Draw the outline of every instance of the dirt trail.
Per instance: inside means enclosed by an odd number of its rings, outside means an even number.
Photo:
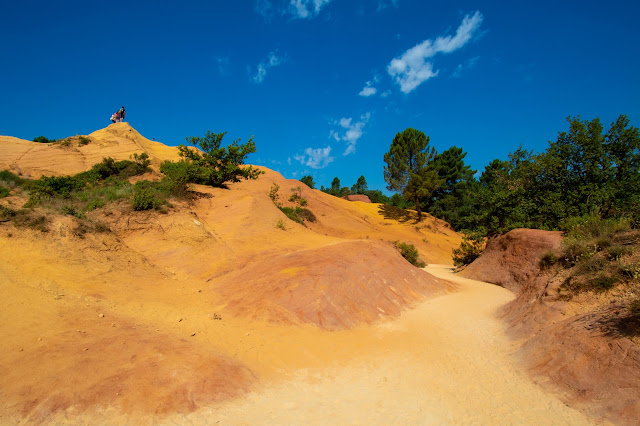
[[[516,345],[504,335],[503,325],[494,316],[496,308],[513,298],[512,293],[499,287],[455,276],[447,266],[431,266],[426,269],[438,277],[452,281],[461,287],[459,292],[432,299],[392,321],[341,333],[351,333],[350,346],[362,341],[367,350],[357,351],[352,359],[321,368],[298,369],[283,381],[266,385],[236,400],[200,410],[179,419],[164,419],[197,423],[246,424],[454,424],[591,424],[583,414],[568,407],[554,396],[544,392],[528,378],[512,357]],[[374,335],[374,344],[367,338],[363,339],[363,334]]]

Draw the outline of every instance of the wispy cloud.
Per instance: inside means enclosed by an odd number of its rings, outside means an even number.
[[[367,113],[360,116],[360,121],[354,122],[353,118],[342,118],[338,121],[333,123],[338,125],[343,129],[343,133],[333,130],[330,131],[330,137],[338,141],[344,141],[348,144],[343,154],[345,156],[355,152],[358,139],[362,136],[364,127],[369,121],[371,114],[367,112]]]
[[[295,19],[308,19],[313,18],[318,15],[323,8],[333,0],[257,0],[254,10],[268,20],[269,20],[276,14],[285,16],[289,16]]]
[[[477,10],[473,15],[466,15],[457,30],[455,36],[450,36],[438,37],[434,40],[429,39],[424,41],[408,50],[398,58],[394,58],[387,67],[388,74],[400,85],[401,92],[409,93],[426,81],[438,75],[438,71],[433,69],[433,63],[427,60],[439,53],[450,53],[462,47],[469,42],[476,31],[480,26],[483,20],[482,14]]]
[[[378,0],[378,3],[376,11],[381,11],[389,7],[397,8],[398,6],[399,0]]]
[[[230,59],[228,56],[221,57],[223,56],[217,56],[213,58],[216,62],[218,69],[219,74],[222,75],[229,75]]]
[[[367,81],[364,88],[359,92],[359,95],[364,97],[368,97],[373,95],[377,93],[377,89],[372,85],[375,84],[371,81]]]
[[[477,56],[466,60],[464,63],[458,65],[454,71],[452,75],[453,78],[459,78],[464,71],[468,70],[473,68],[479,59],[481,57]]]
[[[266,60],[259,63],[254,74],[250,69],[250,73],[254,75],[252,75],[251,79],[254,83],[258,83],[258,84],[263,82],[269,70],[280,65],[284,62],[284,57],[277,56],[276,52],[270,52]]]
[[[290,11],[293,17],[301,18],[302,19],[311,18],[317,16],[322,8],[331,2],[333,0],[290,0]]]
[[[314,169],[320,169],[325,167],[329,165],[334,159],[331,155],[331,146],[328,146],[324,148],[306,148],[303,155],[295,155],[294,159],[299,162],[303,165],[310,167]]]

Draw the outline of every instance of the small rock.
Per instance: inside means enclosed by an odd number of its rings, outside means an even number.
[[[117,324],[113,323],[112,322],[111,327],[116,327],[116,325]]]
[[[197,334],[195,333],[193,333],[192,332],[191,337],[193,337]]]
[[[100,318],[104,318],[105,315],[102,313],[100,313],[99,316]]]
[[[178,322],[182,322],[183,320],[183,318],[179,318],[178,321]]]
[[[83,351],[88,351],[89,349],[88,348],[84,348]]]

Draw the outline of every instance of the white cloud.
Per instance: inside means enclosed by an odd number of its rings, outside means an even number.
[[[256,0],[255,11],[269,21],[276,14],[286,16],[290,16],[295,19],[306,19],[313,18],[319,14],[323,7],[330,3],[333,0]]]
[[[450,53],[464,46],[472,37],[474,33],[481,25],[483,18],[482,14],[477,11],[472,15],[466,15],[457,30],[454,36],[439,37],[434,40],[426,40],[415,46],[403,53],[401,57],[393,59],[388,66],[387,70],[389,74],[400,86],[401,91],[408,94],[425,81],[438,75],[438,71],[434,71],[432,62],[426,60],[440,53]]]
[[[463,72],[469,69],[473,68],[479,59],[479,56],[476,56],[467,60],[463,63],[458,65],[454,71],[452,75],[452,77],[457,78],[459,78]]]
[[[304,150],[305,155],[295,155],[294,159],[304,165],[310,167],[314,169],[320,169],[325,167],[332,162],[334,158],[330,156],[331,148],[332,147],[328,146],[324,148],[318,148],[314,149],[309,147]]]
[[[371,81],[367,81],[364,88],[359,92],[359,95],[364,97],[368,97],[373,95],[377,93],[377,89],[373,86],[373,82]]]
[[[390,0],[392,1],[378,0],[378,5],[376,11],[379,12],[389,7],[398,8],[398,4],[399,0]]]
[[[270,52],[268,58],[264,61],[260,62],[257,67],[256,71],[251,80],[256,83],[262,83],[264,80],[269,70],[280,65],[284,62],[284,58],[277,56],[275,52]]]
[[[291,14],[295,18],[299,18],[303,19],[310,18],[317,16],[322,8],[331,2],[333,0],[290,0],[290,5],[289,10]]]
[[[332,130],[331,129],[330,136],[337,141],[341,140],[346,142],[347,146],[343,154],[345,156],[354,152],[355,152],[356,144],[362,135],[364,126],[368,123],[371,115],[368,112],[360,117],[360,121],[353,123],[353,118],[341,118],[338,122],[334,122],[345,130],[341,137],[339,132]]]

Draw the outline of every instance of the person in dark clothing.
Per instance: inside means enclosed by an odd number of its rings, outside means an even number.
[[[125,117],[125,109],[123,105],[119,111],[120,113],[120,122],[123,122]]]

